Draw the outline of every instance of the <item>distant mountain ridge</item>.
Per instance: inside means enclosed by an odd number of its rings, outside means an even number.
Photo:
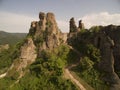
[[[8,44],[12,45],[18,42],[19,41],[20,41],[24,38],[26,38],[24,37],[28,34],[24,33],[11,33],[3,31],[0,30],[0,45],[4,44]]]

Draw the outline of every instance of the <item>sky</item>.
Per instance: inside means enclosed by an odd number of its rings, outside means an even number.
[[[53,12],[55,15],[57,22],[59,28],[64,32],[68,32],[69,30],[69,21],[71,17],[74,17],[76,22],[76,25],[78,25],[78,21],[82,19],[83,23],[84,23],[86,28],[90,28],[92,26],[99,25],[103,25],[103,26],[111,24],[118,25],[120,25],[120,0],[0,0],[0,30],[6,31],[9,32],[29,32],[30,24],[33,21],[39,21],[38,14],[39,16],[39,12],[45,12],[45,13],[49,12]]]

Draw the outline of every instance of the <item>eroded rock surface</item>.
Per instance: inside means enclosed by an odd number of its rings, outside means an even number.
[[[31,27],[29,33],[32,37],[33,35],[34,41],[35,44],[36,42],[36,41],[41,45],[37,47],[39,47],[38,50],[39,48],[38,52],[40,57],[40,52],[43,50],[47,49],[51,50],[58,46],[62,43],[66,43],[67,38],[67,34],[62,33],[59,29],[56,22],[54,14],[50,12],[46,14],[42,12],[41,11],[39,15],[40,21],[33,22],[31,23]]]
[[[23,45],[22,47],[21,45],[20,52],[20,56],[15,60],[14,61],[12,65],[8,71],[7,74],[9,76],[14,76],[14,74],[18,73],[18,78],[22,77],[24,72],[24,70],[27,66],[31,64],[36,60],[37,54],[35,48],[36,50],[36,48],[33,42],[32,38],[28,38],[24,44]]]
[[[69,24],[70,28],[70,33],[73,32],[77,32],[78,30],[77,26],[76,26],[74,18],[72,17],[69,22],[70,26]]]
[[[81,19],[79,22],[79,24],[78,28],[81,29],[85,29],[84,26],[84,22],[83,24]]]
[[[103,77],[102,78],[103,80],[111,85],[111,90],[119,90],[120,88],[120,80],[118,76],[115,71],[114,65],[115,59],[114,54],[113,50],[114,51],[115,44],[113,39],[103,30],[97,35],[97,37],[95,39],[97,38],[97,42],[95,42],[95,45],[100,49],[101,55],[102,56],[101,59],[99,66],[99,69],[103,72],[105,73]]]

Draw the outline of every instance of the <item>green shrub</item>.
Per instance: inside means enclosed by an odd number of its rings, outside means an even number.
[[[87,70],[89,71],[90,70],[93,68],[94,62],[89,59],[89,57],[82,57],[84,58],[80,59],[80,68],[82,71]]]
[[[92,32],[97,33],[100,31],[100,26],[94,26],[90,28],[91,33]]]
[[[3,70],[1,69],[7,68],[11,65],[15,58],[17,58],[20,54],[20,50],[17,48],[19,47],[13,46],[11,47],[7,50],[2,51],[0,54],[0,69]]]

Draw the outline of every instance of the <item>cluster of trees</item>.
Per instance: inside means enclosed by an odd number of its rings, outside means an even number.
[[[102,81],[100,77],[101,77],[101,75],[100,70],[99,72],[97,65],[98,67],[97,63],[98,64],[101,58],[100,53],[100,51],[95,47],[91,44],[80,44],[80,48],[77,50],[80,50],[80,52],[82,55],[81,59],[80,60],[79,66],[78,66],[72,70],[74,71],[78,74],[77,75],[83,79],[90,85],[97,90],[108,90],[109,88],[109,86],[108,86]]]
[[[6,71],[9,66],[10,68],[10,66],[15,58],[18,56],[19,52],[19,50],[14,46],[10,46],[9,49],[5,50],[3,50],[0,54],[0,74]]]
[[[49,51],[45,50],[41,51],[41,57],[38,56],[35,62],[29,66],[24,70],[25,72],[25,76],[24,76],[20,79],[18,83],[15,84],[15,81],[17,81],[17,78],[13,77],[8,77],[1,79],[0,80],[0,90],[9,90],[7,89],[14,90],[77,90],[77,89],[70,80],[67,80],[63,78],[63,69],[69,64],[77,62],[78,60],[79,55],[78,55],[67,46],[65,45],[60,45],[60,46],[56,48],[52,51]],[[74,37],[72,38],[70,43],[74,48],[80,52],[82,57],[78,66],[72,70],[77,74],[77,75],[83,79],[90,85],[97,90],[107,90],[109,89],[107,85],[101,80],[101,74],[99,70],[97,69],[97,65],[101,59],[100,50],[93,46],[90,40],[90,39],[94,37],[93,33],[95,33],[99,31],[99,27],[93,27],[89,30],[91,31],[82,30],[79,34],[78,32],[78,37]],[[19,56],[20,52],[20,48],[23,44],[25,41],[25,40],[22,42],[17,44],[16,47],[8,48],[10,49],[6,50],[1,53],[0,54],[0,73],[6,72],[4,71],[8,69],[4,69],[7,68],[12,64],[13,60]],[[39,35],[34,41],[34,42],[37,47],[41,45],[44,41],[45,37],[47,33],[45,31],[43,35],[39,37]],[[48,26],[50,26],[49,22],[48,24],[47,22]]]
[[[17,79],[15,81],[15,77],[14,79],[9,77],[9,78],[0,79],[0,89],[7,90],[7,89],[14,90],[77,90],[77,89],[70,80],[66,80],[63,76],[63,69],[67,64],[69,55],[69,51],[70,51],[69,47],[65,46],[66,45],[62,45],[57,48],[56,48],[51,52],[52,51],[47,51],[45,50],[41,52],[42,56],[43,57],[38,57],[34,63],[27,67],[28,68],[24,71],[26,72],[25,76],[20,79],[19,83],[14,84],[14,83]]]
[[[108,87],[102,79],[101,80],[101,75],[102,75],[98,68],[98,65],[101,59],[100,50],[95,47],[92,43],[92,41],[94,37],[95,33],[99,32],[100,28],[96,26],[94,27],[92,27],[89,31],[87,30],[82,30],[82,31],[78,33],[76,38],[74,37],[71,38],[71,42],[70,44],[81,53],[81,57],[82,56],[80,60],[79,66],[78,66],[72,70],[75,71],[78,75],[78,76],[85,80],[87,83],[97,90],[108,90],[109,86]]]

